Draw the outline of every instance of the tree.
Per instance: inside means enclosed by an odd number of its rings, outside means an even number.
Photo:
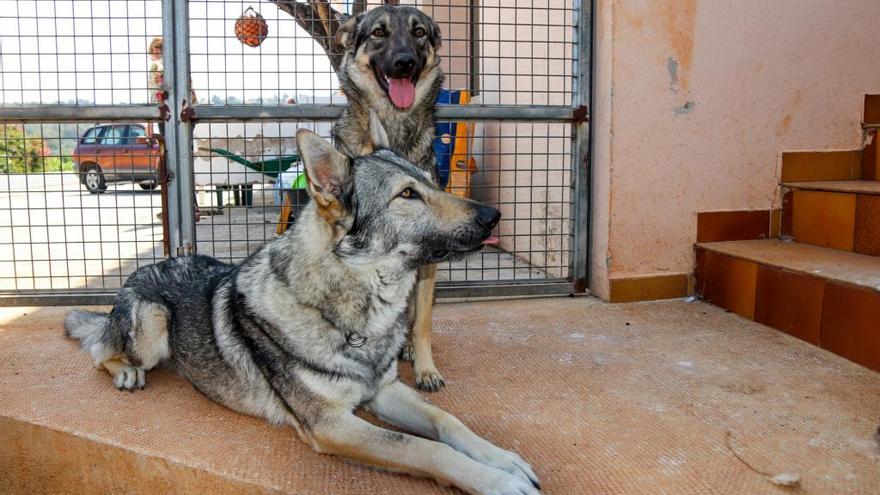
[[[43,139],[26,137],[22,125],[0,125],[0,173],[26,173],[43,171],[43,157],[45,146]]]
[[[312,0],[306,1],[284,0],[268,0],[280,9],[292,16],[300,27],[312,36],[323,49],[327,55],[335,72],[341,64],[345,48],[336,41],[336,34],[341,24],[348,18],[347,14],[337,11],[328,0]],[[352,7],[351,16],[356,16],[366,11],[367,7],[367,0],[354,0],[350,2]],[[383,0],[384,4],[398,5],[400,0]]]

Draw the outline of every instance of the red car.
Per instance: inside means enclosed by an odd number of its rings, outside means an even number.
[[[159,146],[149,125],[135,124],[106,124],[91,128],[84,133],[73,153],[75,171],[80,174],[80,181],[91,194],[104,192],[109,182],[136,182],[145,190],[155,189],[158,184],[157,178],[159,159]]]

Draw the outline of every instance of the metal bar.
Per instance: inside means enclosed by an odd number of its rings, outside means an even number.
[[[873,123],[869,124],[864,124],[862,125],[863,129],[868,130],[875,130],[880,129],[880,123]]]
[[[560,296],[583,292],[575,288],[570,281],[547,281],[511,284],[502,282],[491,282],[487,283],[469,282],[465,285],[456,285],[452,283],[438,283],[436,289],[436,295],[439,300],[447,299],[489,297],[549,296],[554,295]]]
[[[40,104],[33,105],[0,106],[0,122],[85,122],[144,121],[156,121],[160,119],[160,111],[156,105],[70,105]]]
[[[29,306],[73,306],[96,305],[112,305],[116,297],[116,292],[88,292],[84,289],[80,289],[76,292],[66,293],[60,293],[56,290],[48,289],[39,293],[28,294],[0,295],[0,307]]]
[[[194,253],[196,248],[194,180],[193,159],[193,125],[189,117],[185,118],[185,112],[192,112],[192,97],[189,52],[189,20],[187,0],[174,0],[174,39],[173,52],[174,74],[174,117],[180,121],[174,127],[177,134],[178,145],[175,159],[177,163],[177,177],[173,190],[179,198],[180,251],[176,254],[187,254]]]
[[[573,140],[572,174],[573,180],[572,232],[573,238],[570,272],[578,292],[586,291],[588,283],[590,216],[589,206],[590,194],[590,126],[587,118],[572,124]],[[591,0],[578,0],[575,4],[577,19],[575,30],[576,55],[573,70],[573,107],[579,107],[589,105],[591,101],[591,39],[592,31]]]
[[[468,71],[469,69],[470,89],[472,97],[479,95],[480,85],[479,64],[480,66],[480,9],[479,0],[470,0],[469,5],[470,27],[468,40],[470,51],[468,60],[469,64]]]
[[[193,120],[200,122],[213,122],[257,120],[264,120],[276,122],[290,120],[331,121],[336,120],[341,116],[344,106],[336,105],[306,104],[283,106],[250,106],[246,105],[232,106],[196,105]],[[491,105],[438,105],[435,114],[438,120],[466,121],[471,120],[500,120],[554,122],[569,122],[577,120],[577,109],[567,106]]]
[[[467,298],[543,296],[566,296],[582,292],[577,290],[570,282],[562,280],[510,284],[494,282],[481,283],[468,281],[468,285],[459,285],[438,283],[436,293],[439,300]],[[54,290],[47,290],[43,292],[28,294],[0,295],[0,307],[25,306],[72,306],[95,305],[111,305],[115,302],[116,292],[88,292],[80,289],[76,292],[65,293]]]
[[[494,105],[438,105],[435,114],[437,120],[500,120],[523,121],[558,122],[569,122],[575,119],[576,109],[564,105],[556,106]]]
[[[176,192],[179,187],[180,163],[178,159],[180,145],[186,145],[190,143],[180,143],[176,129],[179,124],[179,113],[176,109],[175,102],[177,101],[175,85],[171,84],[167,89],[168,97],[167,103],[170,110],[162,132],[165,143],[165,154],[166,169],[169,175],[167,209],[164,213],[168,217],[169,231],[169,238],[168,245],[171,257],[175,255],[182,244],[180,230],[180,197]],[[162,0],[163,19],[162,23],[163,41],[163,81],[175,81],[175,52],[174,48],[176,35],[175,30],[175,0]]]

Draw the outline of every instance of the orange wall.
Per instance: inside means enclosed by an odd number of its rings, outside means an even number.
[[[692,272],[697,211],[778,208],[777,178],[781,150],[852,149],[862,146],[861,109],[864,93],[880,91],[880,3],[876,0],[599,0],[596,11],[593,119],[594,137],[593,224],[591,289],[599,295],[608,297],[608,278],[685,273]]]

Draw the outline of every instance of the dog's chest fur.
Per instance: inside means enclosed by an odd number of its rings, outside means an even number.
[[[408,112],[402,112],[391,108],[388,103],[378,105],[373,109],[387,132],[391,147],[395,152],[433,175],[435,171],[434,156],[432,144],[434,133],[433,107],[424,109],[416,108]],[[359,156],[373,152],[369,124],[369,107],[364,107],[354,103],[346,111],[334,127],[333,134],[337,141],[337,147],[350,156]]]
[[[249,261],[238,274],[238,286],[244,298],[243,306],[259,317],[261,329],[283,348],[293,366],[295,378],[321,397],[355,406],[372,396],[380,385],[396,377],[396,360],[407,331],[405,312],[409,295],[415,283],[415,272],[379,263],[353,269],[327,257],[318,262],[293,261],[308,253],[293,253],[277,242],[275,246],[265,249]],[[292,263],[287,263],[288,273],[279,273],[279,264],[271,259],[282,255],[290,255]],[[273,247],[279,248],[283,254],[273,251]]]

